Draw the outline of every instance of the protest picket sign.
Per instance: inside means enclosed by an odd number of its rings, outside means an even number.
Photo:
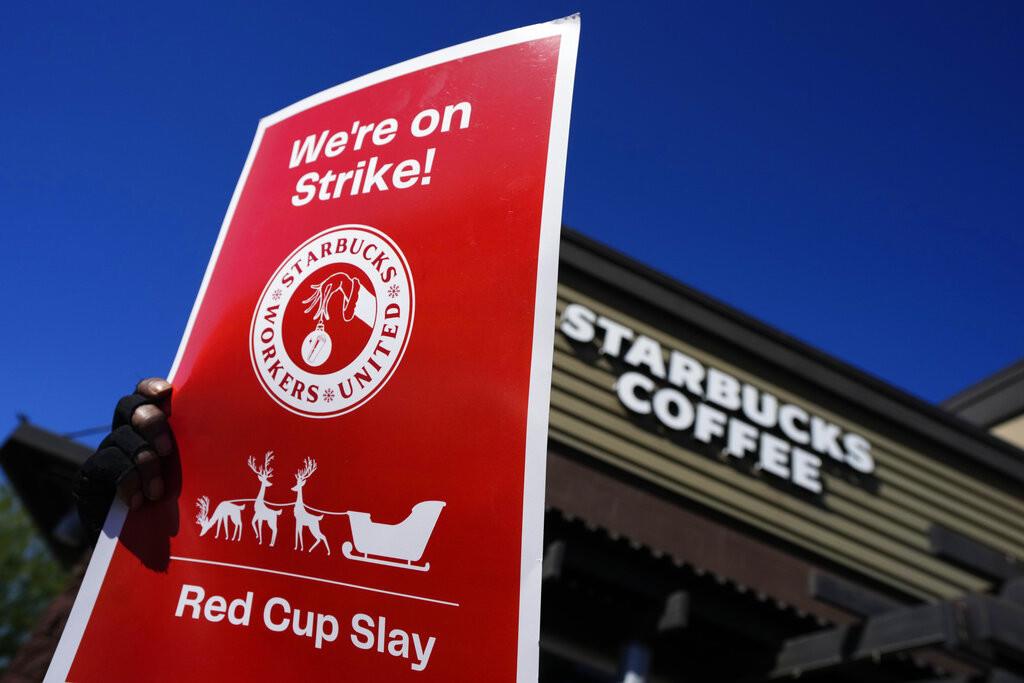
[[[261,121],[226,216],[170,375],[174,387],[171,422],[179,452],[167,500],[127,513],[120,503],[111,510],[47,677],[51,681],[226,680],[523,681],[537,680],[545,455],[554,327],[558,235],[579,21],[573,17],[472,41],[394,66],[311,96]]]

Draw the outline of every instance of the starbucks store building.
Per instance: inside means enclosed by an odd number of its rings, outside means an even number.
[[[543,572],[541,679],[544,683],[692,681],[1024,682],[1024,363],[1010,367],[940,406],[924,403],[572,231],[565,230],[561,250],[550,423]],[[88,449],[24,423],[4,443],[0,463],[56,556],[71,567],[88,552],[70,531],[70,477]],[[47,615],[12,668],[42,666],[63,622],[71,590]]]

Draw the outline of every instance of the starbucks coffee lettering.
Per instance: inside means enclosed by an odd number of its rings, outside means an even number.
[[[690,437],[695,444],[720,445],[723,457],[739,461],[753,459],[753,469],[813,494],[823,494],[822,467],[828,463],[851,469],[854,474],[869,475],[876,469],[870,442],[858,433],[846,430],[826,419],[717,368],[705,364],[679,350],[665,348],[659,342],[582,305],[571,302],[563,312],[558,326],[561,333],[577,344],[596,344],[597,352],[630,368],[620,374],[613,388],[620,403],[633,414],[652,417],[663,429]]]

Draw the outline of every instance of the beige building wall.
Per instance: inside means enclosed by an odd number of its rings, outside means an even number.
[[[1024,415],[1020,415],[993,427],[991,431],[993,434],[1019,447],[1024,448]]]

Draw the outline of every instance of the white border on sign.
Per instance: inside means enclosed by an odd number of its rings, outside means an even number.
[[[539,677],[540,606],[546,457],[555,321],[559,239],[571,104],[580,29],[579,14],[561,19],[504,32],[437,51],[377,71],[317,93],[261,119],[221,227],[168,378],[172,383],[191,335],[192,329],[265,130],[286,118],[330,100],[432,66],[508,46],[554,36],[561,37],[553,103],[541,220],[525,454],[517,670],[517,683],[534,683]],[[127,506],[115,500],[104,525],[64,631],[45,678],[45,683],[66,681],[116,547],[119,534],[127,515]]]

